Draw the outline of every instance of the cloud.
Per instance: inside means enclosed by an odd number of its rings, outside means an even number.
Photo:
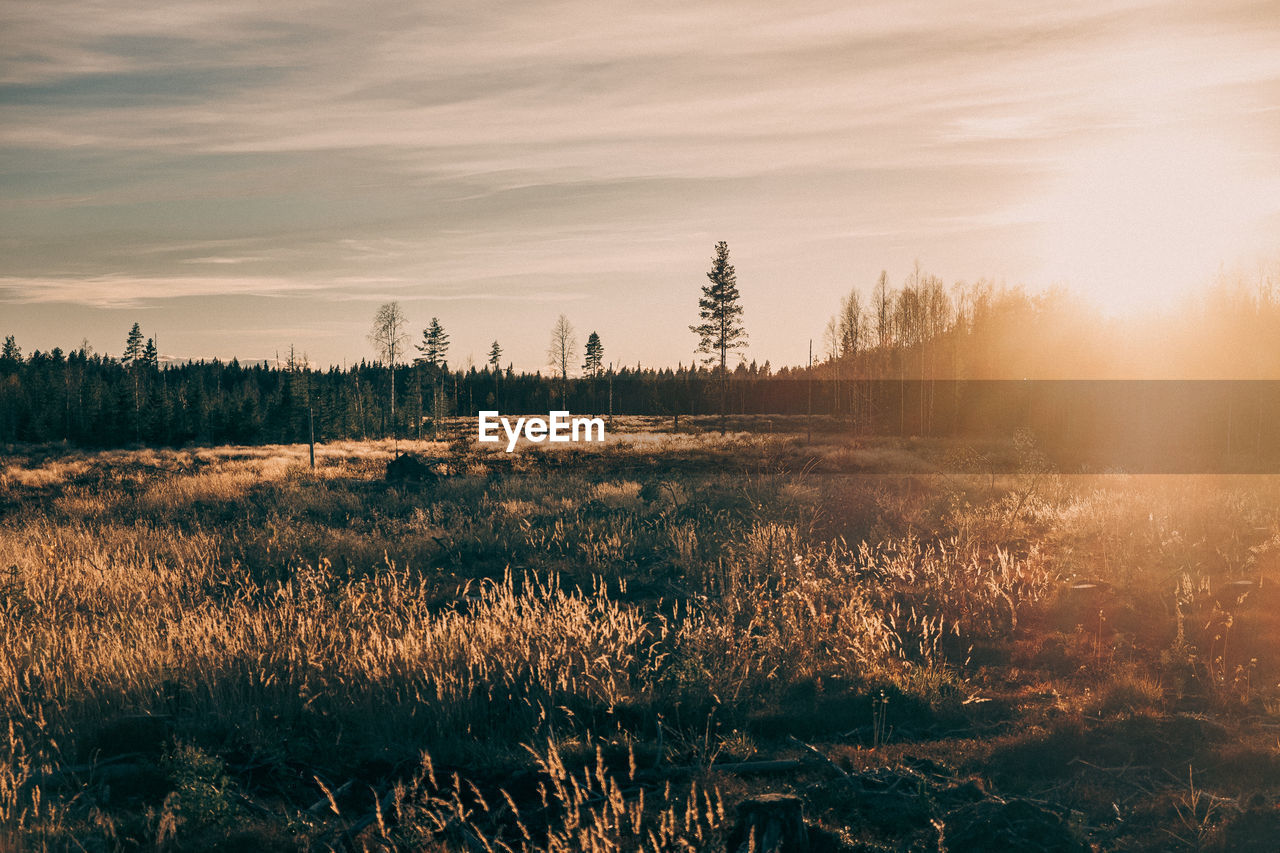
[[[1055,6],[1002,0],[766,3],[761,0],[633,3],[539,0],[517,3],[302,0],[274,5],[248,0],[68,2],[9,1],[0,14],[0,299],[9,304],[56,302],[102,306],[199,294],[304,294],[341,312],[350,300],[382,298],[528,304],[652,293],[651,322],[659,323],[716,238],[752,245],[765,300],[804,268],[812,303],[830,299],[854,277],[925,254],[949,276],[1025,275],[1035,200],[1062,174],[1118,138],[1222,133],[1238,141],[1240,175],[1275,173],[1280,114],[1271,109],[1280,86],[1280,16],[1270,2],[1170,5],[1146,0],[1107,0]],[[794,299],[776,306],[787,313],[753,341],[803,339],[814,321]],[[1001,269],[983,268],[1000,240],[1007,246]]]
[[[258,256],[230,257],[224,256],[207,256],[203,257],[190,258],[182,260],[181,263],[190,264],[234,265],[262,261],[264,257]]]
[[[280,296],[318,290],[316,286],[303,284],[291,278],[225,277],[167,277],[141,278],[124,273],[81,277],[37,278],[5,276],[0,277],[0,303],[70,303],[107,308],[134,306],[153,300],[231,295]]]
[[[873,5],[851,11],[829,3],[798,8],[736,3],[636,7],[543,2],[409,17],[384,3],[354,11],[335,4],[309,4],[288,18],[242,6],[193,2],[179,15],[162,6],[107,20],[94,8],[66,23],[31,14],[32,44],[48,46],[42,79],[0,88],[8,115],[0,139],[26,146],[237,152],[379,150],[418,161],[419,168],[535,171],[539,153],[592,175],[592,169],[628,163],[631,174],[752,174],[770,156],[775,167],[830,162],[835,156],[909,154],[902,144],[906,124],[1010,96],[1051,106],[1114,83],[1105,56],[1115,46],[1114,19],[1136,18],[1142,6],[1054,16],[1012,14],[1001,20],[998,4],[970,15],[938,15],[935,4]],[[68,63],[63,54],[98,56],[98,62]],[[47,79],[61,60],[73,73]],[[830,134],[839,134],[846,150],[830,144]],[[477,162],[457,155],[471,148]]]

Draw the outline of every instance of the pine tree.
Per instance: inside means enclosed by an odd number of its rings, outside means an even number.
[[[153,338],[148,338],[141,356],[141,361],[144,366],[154,368],[158,368],[158,351]]]
[[[743,309],[739,302],[740,295],[737,286],[735,269],[729,262],[729,250],[726,241],[719,241],[715,248],[716,253],[711,270],[706,275],[710,283],[703,285],[699,304],[702,323],[690,326],[690,330],[699,336],[697,352],[709,354],[706,363],[714,363],[718,357],[721,380],[721,434],[726,432],[728,389],[727,353],[731,350],[746,347],[747,334],[741,320]]]
[[[442,393],[439,376],[436,370],[445,367],[449,338],[438,318],[433,316],[428,327],[422,331],[422,343],[415,345],[420,354],[415,360],[415,366],[421,368],[428,365],[431,369],[431,410],[433,438],[438,438],[438,430],[442,404]],[[421,384],[423,379],[419,371],[418,379],[420,401],[422,397]],[[421,410],[418,415],[421,421]]]
[[[421,354],[415,361],[420,364],[427,364],[437,367],[443,366],[446,361],[449,339],[442,325],[437,317],[433,317],[428,328],[423,330],[423,341],[415,347]]]
[[[4,340],[2,349],[0,349],[0,363],[9,366],[15,366],[22,360],[21,351],[13,335],[7,335]]]
[[[583,368],[587,375],[596,376],[602,371],[603,363],[603,347],[599,335],[593,331],[588,337],[585,347]]]
[[[143,353],[143,338],[139,324],[135,321],[127,337],[126,345],[122,358],[122,363],[129,369],[133,376],[135,412],[135,441],[141,443],[141,393],[139,378]]]
[[[492,374],[494,389],[492,393],[493,405],[500,408],[500,403],[502,396],[502,370],[500,360],[503,352],[496,338],[492,343],[487,363]]]
[[[143,352],[143,337],[139,324],[135,322],[132,327],[128,335],[124,352],[122,356],[122,363],[126,366],[133,366],[141,359]]]

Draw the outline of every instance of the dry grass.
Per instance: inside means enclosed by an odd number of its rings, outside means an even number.
[[[209,845],[245,831],[269,845],[338,844],[346,816],[375,814],[359,835],[369,849],[694,849],[713,845],[725,829],[722,792],[685,777],[660,791],[637,781],[635,767],[706,767],[719,755],[787,752],[786,733],[877,747],[1015,714],[1020,700],[992,702],[992,666],[1032,667],[1026,689],[1050,679],[1057,699],[1026,707],[1110,718],[1161,713],[1172,701],[1198,701],[1213,709],[1273,707],[1278,631],[1267,605],[1280,563],[1280,484],[1273,478],[1064,477],[1024,474],[853,480],[793,462],[804,449],[797,439],[624,433],[588,450],[479,454],[431,491],[387,489],[377,478],[393,451],[389,442],[324,446],[311,472],[305,447],[135,451],[9,461],[0,478],[8,499],[0,527],[0,712],[10,723],[0,742],[0,824],[24,844],[62,846],[73,836],[106,846]],[[297,805],[322,795],[315,779],[358,779],[366,801],[334,801],[326,819]],[[132,782],[105,785],[84,767],[104,761]],[[446,459],[450,445],[401,443],[433,459]],[[670,464],[637,478],[655,453]],[[491,781],[513,775],[537,781],[521,787]],[[1078,579],[1098,581],[1082,593],[1068,586]]]

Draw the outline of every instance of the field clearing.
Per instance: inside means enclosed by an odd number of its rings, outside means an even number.
[[[398,443],[438,466],[437,484],[394,488],[382,480],[392,442],[341,442],[318,447],[314,472],[305,446],[75,452],[23,448],[0,461],[0,703],[0,849],[376,849],[723,850],[740,802],[769,791],[796,794],[804,804],[812,850],[977,849],[1132,850],[1267,850],[1280,830],[1280,476],[1060,475],[1024,442],[985,448],[964,472],[940,466],[964,448],[932,441],[857,441],[824,431],[758,434],[662,433],[671,421],[622,421],[603,445],[483,447],[466,440]]]

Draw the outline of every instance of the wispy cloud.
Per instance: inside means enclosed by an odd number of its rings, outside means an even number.
[[[264,260],[262,256],[245,256],[239,257],[217,256],[208,256],[184,259],[181,263],[190,264],[234,265],[257,262]]]
[[[319,288],[288,278],[274,278],[214,276],[165,277],[145,278],[127,274],[110,274],[97,276],[49,278],[0,277],[0,302],[21,303],[64,303],[113,308],[135,306],[149,301],[204,296],[252,295],[259,296],[279,296],[313,292]]]
[[[917,256],[951,277],[1034,275],[1039,243],[1027,233],[1046,217],[1033,201],[1115,139],[1227,135],[1239,181],[1277,172],[1280,13],[1270,1],[1173,5],[1146,0],[1103,0],[1058,6],[1001,0],[953,2],[661,2],[367,3],[312,0],[275,6],[242,0],[57,4],[10,0],[0,12],[0,300],[11,305],[55,303],[113,306],[195,295],[305,295],[341,315],[355,301],[389,298],[459,305],[458,333],[488,337],[492,326],[518,330],[530,306],[570,301],[605,324],[608,304],[626,306],[616,337],[633,334],[646,360],[686,350],[685,322],[654,332],[696,284],[714,239],[731,239],[751,306],[774,319],[752,341],[784,360],[821,321],[820,307],[885,266],[902,270]],[[479,316],[460,314],[467,302],[484,303]]]

